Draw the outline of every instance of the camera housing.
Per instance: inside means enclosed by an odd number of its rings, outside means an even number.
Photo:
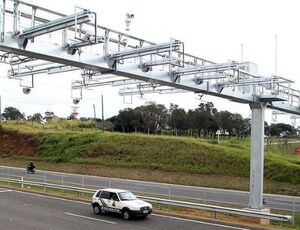
[[[26,87],[22,89],[23,93],[27,95],[31,92],[31,88],[27,87]]]
[[[75,98],[74,100],[73,98],[73,104],[79,104],[80,100],[80,99]]]

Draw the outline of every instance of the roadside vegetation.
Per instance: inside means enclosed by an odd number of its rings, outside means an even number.
[[[4,136],[18,134],[17,138],[26,140],[35,142],[31,153],[22,154],[22,148],[16,153],[17,147],[7,144],[6,148],[2,147],[0,151],[2,162],[25,162],[30,159],[38,161],[40,166],[44,163],[58,165],[68,164],[69,168],[76,165],[88,165],[92,168],[101,167],[118,171],[125,175],[118,177],[160,181],[172,183],[177,183],[212,186],[248,190],[248,185],[250,165],[250,139],[221,138],[219,144],[213,139],[204,139],[188,137],[153,135],[134,133],[129,134],[107,131],[103,133],[98,130],[89,127],[89,121],[84,122],[53,119],[44,125],[27,122],[20,122],[7,121],[3,123],[0,139]],[[300,157],[286,152],[273,146],[266,146],[265,157],[265,175],[267,192],[295,195],[300,195]],[[206,180],[214,180],[207,184],[189,181],[185,182],[179,179],[180,175],[184,178],[195,178],[203,176]],[[130,173],[134,171],[138,174],[140,170],[148,170],[147,173],[156,177],[140,178]],[[84,173],[91,173],[88,168]],[[120,169],[128,169],[128,176],[125,170]],[[154,175],[150,172],[159,172]],[[166,181],[163,177],[171,179]],[[272,141],[280,141],[279,138]],[[227,180],[222,182],[217,180]],[[169,177],[165,175],[173,175]]]

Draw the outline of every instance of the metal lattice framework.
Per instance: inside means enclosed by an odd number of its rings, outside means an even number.
[[[120,95],[127,95],[153,93],[172,93],[191,92],[210,95],[227,99],[236,102],[249,104],[252,111],[251,146],[250,199],[248,207],[262,209],[263,179],[263,161],[264,113],[265,107],[300,116],[300,91],[290,88],[293,82],[280,76],[262,76],[258,74],[256,64],[249,62],[238,63],[238,62],[217,63],[185,53],[183,42],[173,39],[165,43],[158,44],[98,25],[96,13],[76,7],[73,15],[66,15],[44,8],[18,0],[2,0],[1,7],[0,40],[0,62],[9,65],[8,78],[21,80],[30,76],[32,84],[24,87],[24,93],[29,93],[34,86],[34,77],[39,74],[53,74],[74,71],[81,71],[82,80],[72,82],[72,90],[80,90],[80,97],[74,98],[77,103],[82,96],[81,89],[108,85],[125,87],[120,90]]]

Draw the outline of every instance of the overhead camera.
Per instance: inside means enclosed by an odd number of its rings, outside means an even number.
[[[126,16],[126,18],[133,19],[134,18],[134,14],[127,13]]]
[[[196,77],[192,80],[198,85],[200,85],[204,82],[203,79]]]
[[[86,32],[83,37],[82,39],[85,41],[90,41],[91,40],[91,36],[90,32]]]
[[[22,89],[24,94],[28,95],[31,91],[31,88],[27,87],[26,87]]]
[[[77,50],[76,48],[68,47],[67,49],[67,53],[71,55],[75,55]]]
[[[130,31],[130,27],[131,21],[134,17],[134,14],[126,13],[126,17],[125,21],[126,25],[126,31]]]
[[[74,100],[73,98],[73,104],[79,104],[80,100],[80,99],[75,98]]]

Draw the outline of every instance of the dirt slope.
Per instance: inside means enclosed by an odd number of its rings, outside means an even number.
[[[13,155],[18,156],[33,156],[36,152],[36,144],[34,139],[33,136],[27,134],[23,134],[6,130],[0,129],[0,156],[4,157]]]

